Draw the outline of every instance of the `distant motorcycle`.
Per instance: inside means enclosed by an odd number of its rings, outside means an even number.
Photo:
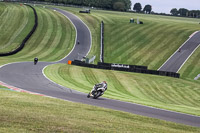
[[[38,61],[38,58],[34,58],[34,65],[36,65]]]
[[[88,98],[93,97],[95,99],[96,99],[104,94],[104,93],[107,89],[107,83],[106,85],[102,84],[97,84],[95,85],[94,85],[93,89],[92,89],[90,93],[89,91],[89,94],[87,96]]]
[[[77,44],[81,44],[80,43],[78,39]]]

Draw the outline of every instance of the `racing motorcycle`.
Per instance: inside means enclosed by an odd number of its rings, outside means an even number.
[[[104,92],[101,87],[103,86],[101,85],[97,85],[99,84],[95,85],[94,85],[93,89],[92,89],[90,93],[89,91],[89,94],[87,96],[88,98],[93,97],[95,99],[96,99],[104,94]]]
[[[38,60],[37,56],[35,59],[34,57],[34,65],[36,65],[38,61]]]

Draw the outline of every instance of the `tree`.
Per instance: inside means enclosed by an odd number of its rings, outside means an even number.
[[[141,4],[139,3],[135,3],[134,8],[133,6],[133,10],[137,11],[135,12],[140,12],[142,8]]]
[[[152,10],[152,6],[148,4],[147,6],[146,4],[143,10],[145,12],[149,14],[150,14]]]
[[[189,11],[188,10],[184,8],[180,8],[178,12],[179,12],[180,16],[186,16]]]
[[[125,8],[125,4],[122,2],[115,2],[113,6],[113,9],[116,10],[121,11],[125,11],[126,9]]]
[[[177,9],[176,8],[172,8],[174,9],[171,9],[170,13],[174,16],[177,16],[179,13]]]
[[[130,0],[124,0],[126,10],[127,10],[131,9],[131,6],[132,4]]]

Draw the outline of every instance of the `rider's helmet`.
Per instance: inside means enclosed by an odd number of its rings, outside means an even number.
[[[106,81],[104,81],[102,82],[106,84]]]

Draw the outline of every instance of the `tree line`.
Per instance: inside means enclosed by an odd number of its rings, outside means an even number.
[[[135,3],[133,9],[135,11],[139,13],[145,13],[150,14],[152,10],[152,6],[148,4],[146,5],[145,6],[142,11],[142,5],[139,3]]]
[[[105,9],[112,10],[125,11],[129,11],[127,10],[131,9],[131,1],[129,0],[39,0],[37,1],[48,2],[55,3],[66,4],[73,5],[82,6],[95,7]]]
[[[196,18],[200,18],[200,10],[189,10],[184,8],[176,9],[178,8],[175,8],[171,9],[170,13],[172,14],[170,15],[176,16],[191,17]]]

